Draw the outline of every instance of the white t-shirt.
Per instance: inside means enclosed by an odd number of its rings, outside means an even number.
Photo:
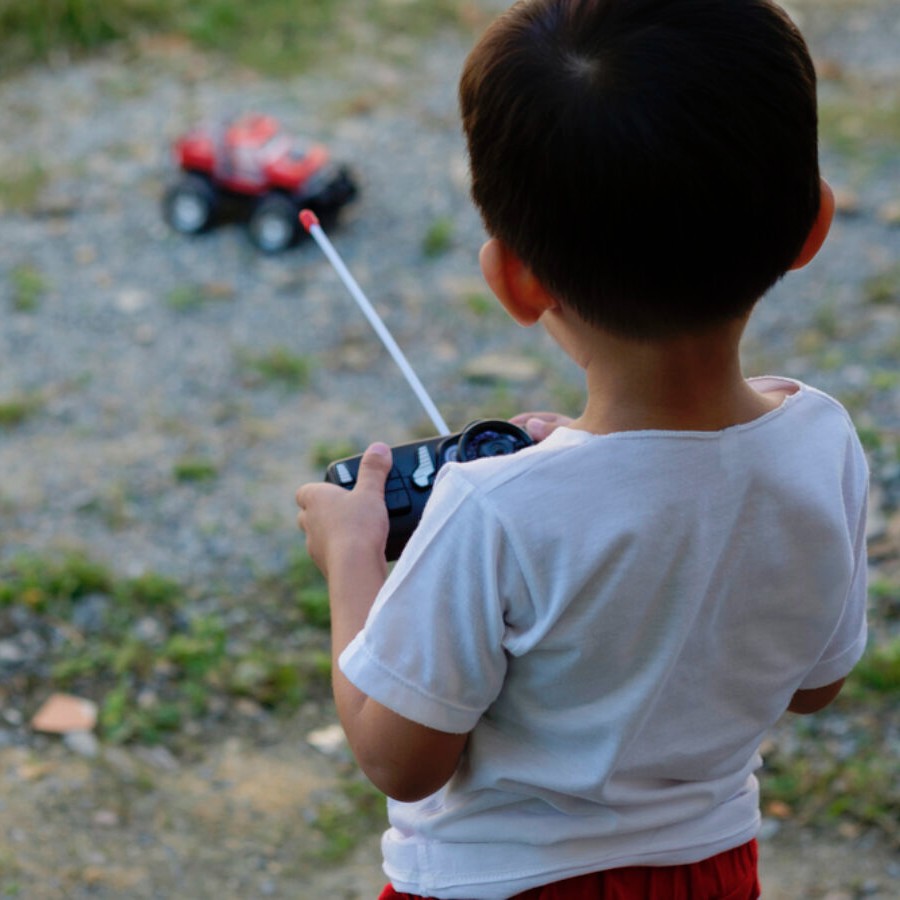
[[[825,686],[846,675],[863,653],[866,637],[866,461],[849,418],[838,402],[811,388],[781,379],[757,379],[757,391],[793,390],[780,407],[752,422],[716,432],[635,431],[601,436],[562,427],[540,444],[513,456],[443,466],[421,522],[378,597],[364,629],[340,656],[341,669],[359,689],[410,720],[447,732],[471,732],[460,766],[446,787],[419,803],[389,803],[390,828],[383,838],[385,871],[397,890],[442,898],[491,900],[574,875],[625,865],[686,863],[705,858],[750,840],[758,829],[757,745],[797,690]]]

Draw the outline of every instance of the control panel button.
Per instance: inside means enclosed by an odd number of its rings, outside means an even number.
[[[416,451],[416,461],[417,465],[411,476],[412,482],[416,487],[422,490],[426,490],[431,487],[436,470],[436,468],[429,449],[428,445],[420,445]]]
[[[402,487],[394,489],[386,489],[385,496],[385,501],[389,515],[399,515],[409,513],[412,508],[410,497],[407,491]]]
[[[355,479],[349,468],[345,463],[341,462],[335,466],[335,472],[339,485],[345,487],[352,486],[355,481]]]

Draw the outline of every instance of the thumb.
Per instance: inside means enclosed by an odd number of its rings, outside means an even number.
[[[554,426],[543,419],[537,417],[533,417],[528,419],[525,425],[525,429],[530,436],[537,442],[544,440],[554,430]]]
[[[389,446],[379,441],[370,445],[362,456],[357,476],[357,489],[370,490],[375,490],[383,494],[386,480],[392,466],[392,454]]]

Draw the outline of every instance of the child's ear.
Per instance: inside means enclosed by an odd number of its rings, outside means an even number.
[[[823,244],[829,232],[835,210],[835,200],[833,192],[828,183],[822,178],[821,183],[821,195],[819,212],[815,221],[799,254],[790,269],[795,270],[803,267],[813,259]]]
[[[531,271],[506,244],[496,238],[490,238],[481,248],[479,259],[483,275],[489,287],[513,319],[524,327],[534,325],[546,311],[558,306],[556,299],[547,292]]]

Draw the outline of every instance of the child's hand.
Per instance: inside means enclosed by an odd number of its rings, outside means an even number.
[[[511,423],[525,430],[535,442],[540,442],[550,435],[557,427],[569,425],[573,421],[571,417],[551,412],[525,412],[510,419]]]
[[[297,491],[296,501],[299,508],[298,525],[305,532],[309,555],[325,576],[329,578],[329,570],[341,562],[348,562],[352,565],[378,560],[382,569],[389,526],[388,515],[384,497],[384,486],[392,464],[391,450],[386,444],[374,443],[365,452],[360,463],[356,485],[350,491],[336,485],[321,482],[305,484]]]

